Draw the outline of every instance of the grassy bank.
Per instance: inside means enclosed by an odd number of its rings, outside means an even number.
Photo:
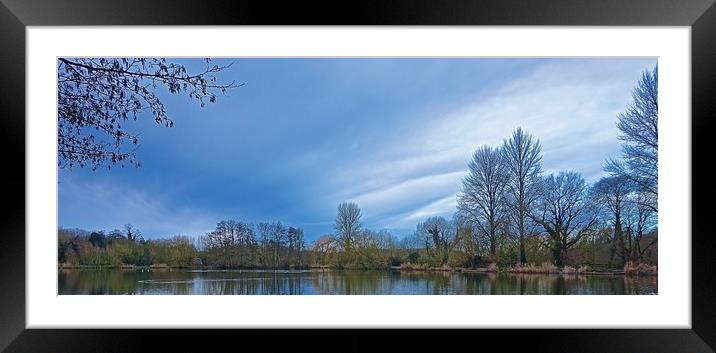
[[[625,275],[629,276],[658,275],[658,271],[656,266],[640,263],[627,263],[623,269],[592,269],[585,265],[578,267],[566,266],[559,268],[549,262],[538,265],[528,264],[523,266],[519,265],[504,267],[499,267],[493,263],[486,267],[467,268],[463,267],[454,267],[447,265],[437,266],[429,266],[422,264],[403,263],[399,266],[379,267],[351,266],[316,265],[302,267],[250,267],[230,268],[237,270],[278,270],[301,269],[346,270],[387,270],[410,271],[451,272],[476,273],[502,273],[525,274],[551,274],[574,275]],[[224,270],[229,268],[210,266],[170,266],[166,264],[153,264],[148,266],[128,265],[82,265],[66,263],[60,263],[57,269],[110,269],[133,270],[164,270],[181,269],[204,270]]]
[[[627,263],[623,269],[606,269],[594,270],[585,265],[577,267],[566,266],[559,268],[550,263],[544,263],[540,265],[527,264],[523,266],[519,265],[504,267],[499,267],[493,263],[487,267],[479,268],[472,268],[452,267],[448,265],[444,265],[439,267],[433,267],[417,264],[406,263],[394,268],[403,271],[434,271],[453,272],[476,273],[503,273],[526,274],[554,274],[577,275],[627,275],[631,276],[640,275],[658,275],[657,267],[645,264],[639,264]]]

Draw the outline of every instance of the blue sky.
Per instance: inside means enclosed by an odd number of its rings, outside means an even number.
[[[252,222],[281,220],[284,224],[302,227],[309,241],[330,232],[338,203],[353,200],[362,208],[365,226],[376,229],[391,229],[398,237],[413,231],[417,223],[432,215],[450,216],[454,211],[458,194],[472,152],[481,145],[498,145],[519,125],[539,138],[543,145],[543,165],[548,173],[566,169],[579,171],[590,183],[602,175],[601,166],[607,157],[620,155],[615,118],[630,100],[630,92],[644,69],[653,69],[657,59],[589,59],[303,58],[216,59],[221,63],[235,62],[231,68],[221,73],[220,79],[245,84],[203,108],[185,96],[159,92],[174,123],[173,129],[155,125],[151,119],[141,119],[127,129],[141,133],[141,146],[137,154],[143,166],[107,169],[60,169],[59,174],[59,226],[110,230],[132,222],[149,239],[183,234],[195,237],[212,230],[218,220],[231,218]],[[195,71],[201,69],[202,59],[184,59],[180,61]]]

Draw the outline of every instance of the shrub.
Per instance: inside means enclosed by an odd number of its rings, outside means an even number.
[[[427,269],[427,266],[423,264],[414,264],[409,262],[407,263],[403,263],[400,265],[400,269],[403,270],[422,270]]]
[[[543,262],[541,266],[543,273],[558,273],[559,271],[559,269],[553,264],[549,262]]]
[[[444,264],[437,268],[437,270],[444,271],[451,271],[452,269],[452,267],[451,266],[447,264]]]
[[[657,275],[657,268],[658,267],[639,262],[628,261],[624,266],[624,271],[626,275]]]
[[[562,273],[565,274],[576,274],[578,270],[573,267],[569,266],[564,266],[562,270]]]
[[[565,274],[582,274],[587,272],[589,268],[585,265],[581,265],[583,266],[576,268],[570,266],[566,266],[562,269],[562,273]]]

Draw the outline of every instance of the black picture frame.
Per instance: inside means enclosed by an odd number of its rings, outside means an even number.
[[[468,340],[488,344],[491,340],[509,350],[567,352],[711,352],[716,348],[715,263],[711,256],[716,250],[710,229],[710,201],[716,197],[716,173],[709,168],[716,148],[708,136],[714,129],[716,109],[716,7],[713,0],[680,1],[676,0],[462,0],[441,2],[426,0],[363,2],[288,2],[280,5],[270,1],[166,0],[153,1],[65,0],[0,0],[0,137],[3,160],[0,175],[4,205],[0,244],[0,348],[10,352],[142,351],[150,347],[149,342],[158,343],[153,350],[204,351],[241,342],[262,342],[273,351],[292,349],[352,351],[374,349],[442,349],[461,346]],[[692,222],[691,233],[692,255],[692,329],[506,330],[403,331],[349,330],[84,330],[67,329],[31,330],[25,328],[25,147],[25,26],[106,25],[535,25],[560,26],[691,26],[692,84]],[[296,342],[304,342],[305,346],[295,346]]]

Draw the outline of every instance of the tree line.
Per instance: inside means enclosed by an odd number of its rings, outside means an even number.
[[[389,233],[382,234],[361,228],[361,211],[356,203],[343,203],[338,208],[334,235],[327,235],[318,240],[313,248],[323,263],[363,265],[370,260],[365,253],[383,254],[391,264],[397,262],[430,266],[450,266],[471,267],[497,263],[501,266],[522,266],[547,262],[557,267],[591,265],[621,267],[643,263],[656,264],[658,192],[658,67],[644,72],[634,89],[627,109],[616,118],[622,144],[622,158],[607,160],[603,169],[609,174],[590,185],[577,171],[565,170],[547,174],[542,167],[542,147],[538,138],[519,127],[499,146],[482,146],[477,149],[468,163],[468,174],[464,177],[456,212],[451,218],[431,217],[419,223],[414,234],[397,243]]]
[[[65,266],[109,266],[113,267],[132,266],[187,267],[205,266],[221,268],[273,268],[304,267],[308,265],[303,229],[285,226],[278,222],[264,222],[254,225],[245,222],[232,220],[223,220],[217,223],[215,230],[196,238],[178,235],[168,239],[145,239],[137,229],[130,224],[125,225],[124,231],[114,230],[110,232],[60,228],[58,234],[58,261]]]

